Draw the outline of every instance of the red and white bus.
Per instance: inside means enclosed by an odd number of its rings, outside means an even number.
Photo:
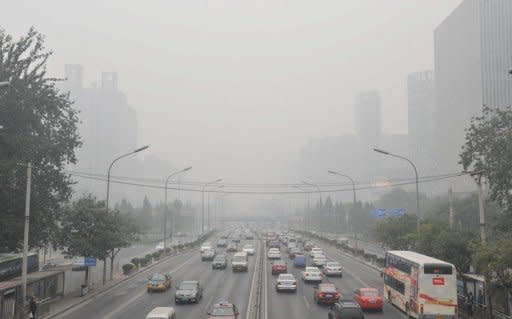
[[[410,317],[422,319],[456,319],[457,303],[456,270],[452,264],[424,255],[410,251],[388,251],[386,254],[386,266],[383,274],[384,282],[384,295],[387,300],[406,313]]]

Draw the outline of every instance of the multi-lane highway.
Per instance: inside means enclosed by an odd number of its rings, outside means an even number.
[[[158,271],[171,272],[173,278],[172,287],[169,291],[161,293],[150,293],[146,292],[147,273],[140,274],[122,283],[104,294],[92,299],[60,316],[62,318],[86,319],[91,318],[143,318],[156,306],[171,306],[175,308],[178,318],[206,318],[206,314],[217,300],[227,300],[237,305],[240,310],[240,318],[246,318],[247,309],[251,293],[256,291],[255,286],[257,276],[253,277],[255,273],[256,261],[262,253],[264,260],[262,277],[265,283],[262,298],[262,318],[327,318],[328,306],[318,306],[313,299],[313,285],[300,282],[300,269],[294,268],[292,262],[283,251],[282,258],[288,261],[288,271],[296,275],[299,284],[297,293],[276,293],[274,286],[277,276],[271,276],[270,261],[266,259],[265,245],[257,240],[246,241],[242,240],[240,247],[246,242],[254,242],[257,249],[256,255],[249,257],[249,271],[245,273],[233,273],[230,266],[223,270],[212,270],[210,262],[202,262],[198,250],[191,251],[183,255],[172,257],[151,269],[149,273]],[[382,292],[382,280],[378,272],[343,254],[334,248],[317,243],[321,246],[329,259],[339,261],[345,270],[342,278],[329,278],[323,279],[336,284],[344,298],[352,298],[353,292],[356,288],[368,286],[379,288]],[[203,299],[197,304],[176,305],[174,301],[174,291],[181,280],[199,280],[204,288]],[[366,318],[406,318],[400,312],[386,304],[383,313],[367,313]],[[217,248],[220,253],[225,250]]]

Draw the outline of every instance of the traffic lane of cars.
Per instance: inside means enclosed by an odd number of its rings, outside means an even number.
[[[283,252],[283,259],[288,262],[288,273],[294,274],[298,281],[298,286],[297,293],[278,293],[274,290],[277,277],[270,274],[270,270],[267,270],[267,287],[269,310],[269,318],[280,317],[304,317],[304,313],[310,318],[326,318],[329,309],[329,305],[317,305],[314,299],[314,288],[315,284],[302,282],[301,277],[302,268],[294,268],[291,260]],[[344,299],[353,299],[355,289],[363,287],[371,281],[375,287],[382,291],[382,280],[379,275],[367,267],[352,261],[346,264],[344,259],[339,258],[333,255],[330,259],[340,261],[345,271],[342,278],[338,277],[324,277],[323,282],[330,282],[335,284]],[[365,318],[406,318],[403,314],[389,305],[385,303],[383,312],[365,312]],[[360,271],[364,272],[366,267],[366,272],[364,276],[356,275],[355,272]],[[268,264],[268,268],[271,263],[267,260]],[[330,252],[323,250],[328,254]],[[361,279],[362,276],[366,280]],[[308,258],[308,264],[310,263]],[[288,315],[293,314],[293,316]]]
[[[93,317],[98,318],[105,317],[101,314],[106,314],[126,304],[137,295],[146,293],[147,287],[147,279],[149,274],[153,272],[166,271],[169,269],[174,269],[188,263],[195,254],[194,251],[186,254],[172,257],[151,269],[149,272],[138,274],[101,295],[93,298],[75,307],[59,316],[59,318],[88,319]]]
[[[342,265],[343,271],[343,278],[333,277],[328,277],[327,281],[334,282],[344,297],[352,299],[354,295],[354,291],[358,288],[369,287],[377,288],[380,293],[383,294],[383,282],[379,272],[343,254],[335,248],[323,245],[324,251],[329,259],[338,261]],[[373,312],[364,313],[366,318],[406,318],[405,314],[404,314],[394,307],[384,301],[383,313]]]
[[[223,270],[215,270],[211,269],[211,262],[201,260],[199,253],[193,255],[192,262],[178,271],[173,272],[173,288],[167,292],[158,294],[154,293],[144,295],[111,318],[144,318],[154,307],[161,306],[169,306],[174,307],[178,318],[196,318],[205,317],[207,312],[210,310],[213,304],[220,300],[226,300],[235,304],[240,309],[240,313],[244,314],[247,308],[250,286],[254,269],[254,263],[251,257],[249,264],[249,271],[246,273],[233,273],[230,266]],[[176,304],[174,299],[176,288],[182,280],[199,280],[203,290],[203,297],[198,303],[184,304]]]

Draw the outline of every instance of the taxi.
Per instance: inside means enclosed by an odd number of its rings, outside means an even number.
[[[236,306],[233,304],[226,301],[221,301],[215,304],[214,304],[212,309],[208,314],[208,318],[212,318],[233,319],[238,319],[239,317],[239,312]]]
[[[168,273],[153,273],[148,279],[147,288],[147,292],[160,291],[167,291],[171,286],[171,275]]]

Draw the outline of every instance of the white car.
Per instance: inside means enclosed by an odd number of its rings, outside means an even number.
[[[342,268],[339,262],[327,262],[324,267],[323,269],[323,273],[327,276],[338,276],[342,277]]]
[[[284,291],[291,291],[296,292],[297,290],[297,281],[294,275],[292,274],[280,274],[277,280],[276,285],[276,290],[277,292]]]
[[[160,242],[156,245],[155,249],[158,250],[163,250],[164,248],[164,242]]]
[[[247,253],[249,255],[254,255],[255,253],[255,249],[253,245],[251,244],[247,244],[243,247],[242,251]]]
[[[324,255],[323,250],[320,248],[318,247],[314,247],[311,249],[310,256],[314,258],[317,255]]]
[[[322,267],[326,264],[327,260],[327,258],[323,255],[315,255],[315,256],[312,261],[312,264],[313,266]]]
[[[201,245],[200,250],[201,254],[202,253],[206,250],[213,250],[213,247],[211,243],[209,242],[205,242]]]
[[[270,248],[268,251],[267,255],[268,259],[279,259],[281,258],[281,254],[279,249],[275,248]]]
[[[318,268],[316,267],[306,267],[304,271],[302,271],[302,280],[306,282],[321,282],[322,280],[322,274]]]

